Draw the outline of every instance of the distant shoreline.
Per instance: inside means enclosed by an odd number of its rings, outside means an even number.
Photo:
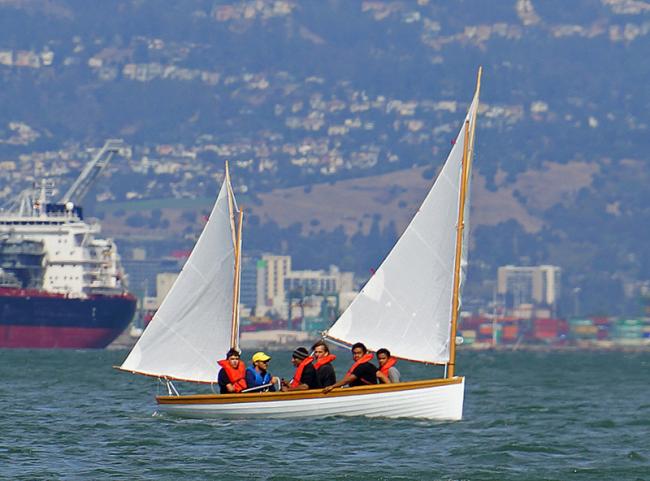
[[[650,352],[650,340],[644,340],[638,343],[623,344],[619,343],[607,342],[598,342],[570,345],[549,345],[527,344],[500,344],[494,345],[486,343],[478,343],[459,346],[459,350],[476,351],[511,351],[540,352],[628,352],[632,353],[637,352]]]
[[[579,341],[574,344],[566,345],[517,343],[509,344],[495,344],[484,342],[464,343],[457,347],[459,351],[486,351],[505,352],[509,351],[542,352],[625,352],[633,353],[638,352],[650,352],[650,338],[636,339],[625,342],[603,341]],[[294,349],[298,345],[305,345],[317,340],[319,336],[313,336],[306,332],[300,331],[276,330],[272,331],[261,331],[242,333],[241,348],[247,350],[282,351]],[[131,349],[138,339],[130,336],[126,329],[107,349],[112,350]]]

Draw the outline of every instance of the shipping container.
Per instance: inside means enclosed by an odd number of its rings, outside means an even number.
[[[607,317],[602,317],[598,316],[600,317],[592,317],[591,319],[594,325],[598,325],[598,326],[611,324],[611,319]]]
[[[545,329],[547,330],[535,330],[533,333],[533,338],[539,340],[544,340],[555,339],[559,337],[559,334],[557,330],[551,330]]]
[[[476,316],[472,317],[463,318],[459,326],[463,329],[469,329],[474,330],[478,329],[480,325],[484,323],[491,322],[488,318],[481,316]]]
[[[612,337],[618,339],[638,339],[643,337],[645,323],[643,320],[631,319],[622,319],[615,322],[613,328]]]
[[[493,328],[492,323],[484,323],[479,326],[479,336],[492,336]]]
[[[463,343],[469,345],[471,345],[475,343],[477,334],[475,330],[471,329],[464,329],[460,331],[460,335],[463,339]]]
[[[460,335],[465,339],[469,339],[470,338],[475,339],[476,337],[476,330],[470,329],[463,329],[460,331]]]
[[[650,327],[649,325],[645,325],[643,329],[643,337],[646,338],[650,338]]]
[[[505,342],[514,342],[518,340],[519,334],[519,324],[507,324],[502,326],[502,340]]]
[[[538,340],[542,340],[546,341],[558,338],[560,331],[559,327],[561,323],[560,319],[545,318],[540,319],[535,319],[533,322],[533,330],[532,335],[533,339]]]
[[[598,329],[597,338],[599,340],[607,340],[610,338],[609,325],[598,325]]]
[[[543,329],[555,330],[557,329],[560,321],[559,319],[547,318],[537,318],[539,319],[534,319],[533,324],[536,329],[545,330]]]
[[[594,322],[590,319],[571,319],[568,321],[569,327],[570,329],[574,326],[594,325]]]
[[[591,319],[571,319],[568,321],[569,327],[569,337],[575,340],[596,340],[598,337],[599,327],[595,325]]]

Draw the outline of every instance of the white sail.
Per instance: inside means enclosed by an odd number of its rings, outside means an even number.
[[[465,126],[463,126],[443,168],[417,213],[390,253],[349,307],[326,333],[327,337],[349,344],[362,341],[373,352],[382,347],[389,349],[394,356],[417,361],[436,363],[445,363],[449,361],[449,349],[455,252]],[[475,96],[465,120],[475,122],[479,98]],[[462,263],[466,265],[466,239],[464,235]]]
[[[219,369],[217,360],[223,357],[230,346],[231,327],[233,308],[233,283],[235,255],[228,202],[227,179],[222,186],[208,221],[182,271],[150,323],[122,365],[122,369],[144,374],[200,382],[216,382]]]
[[[476,126],[476,120],[478,112],[478,107],[479,101],[477,92],[468,112],[468,118],[470,121],[470,141],[468,147],[468,167],[467,172],[468,180],[466,184],[466,196],[464,215],[464,226],[462,242],[461,268],[459,290],[459,304],[462,308],[462,290],[467,277],[470,229],[470,217],[471,195],[472,191],[471,187],[471,183],[475,138],[473,134],[473,130]]]

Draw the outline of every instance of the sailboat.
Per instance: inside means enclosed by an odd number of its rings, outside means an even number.
[[[443,420],[462,419],[465,377],[456,375],[456,332],[467,265],[470,182],[481,75],[479,68],[476,90],[461,129],[435,182],[412,220],[389,254],[347,309],[324,334],[325,339],[348,346],[361,341],[372,351],[387,347],[395,357],[414,362],[445,366],[443,377],[402,383],[370,385],[334,389],[325,395],[320,389],[303,391],[180,395],[171,381],[177,380],[216,384],[218,370],[217,359],[231,347],[238,347],[238,316],[242,213],[235,201],[227,168],[224,182],[209,219],[183,270],[151,322],[120,368],[127,371],[158,377],[166,382],[169,394],[156,397],[159,411],[187,417],[292,417],[337,415],[399,418],[404,417]]]

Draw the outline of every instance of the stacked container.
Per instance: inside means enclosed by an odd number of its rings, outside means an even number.
[[[569,334],[572,340],[595,340],[598,338],[598,334],[599,328],[595,325],[591,319],[571,319],[569,322]]]
[[[464,329],[460,331],[460,335],[463,339],[463,343],[469,345],[473,345],[476,341],[476,330],[472,329]]]
[[[533,319],[533,339],[540,341],[551,342],[556,340],[559,338],[560,330],[560,320],[556,319]]]
[[[644,334],[645,322],[641,320],[631,319],[625,320],[617,320],[613,327],[613,336],[615,340],[625,342],[634,341],[638,341],[642,339]]]
[[[501,333],[501,338],[504,343],[514,343],[518,340],[519,336],[519,325],[516,321],[502,324]]]

